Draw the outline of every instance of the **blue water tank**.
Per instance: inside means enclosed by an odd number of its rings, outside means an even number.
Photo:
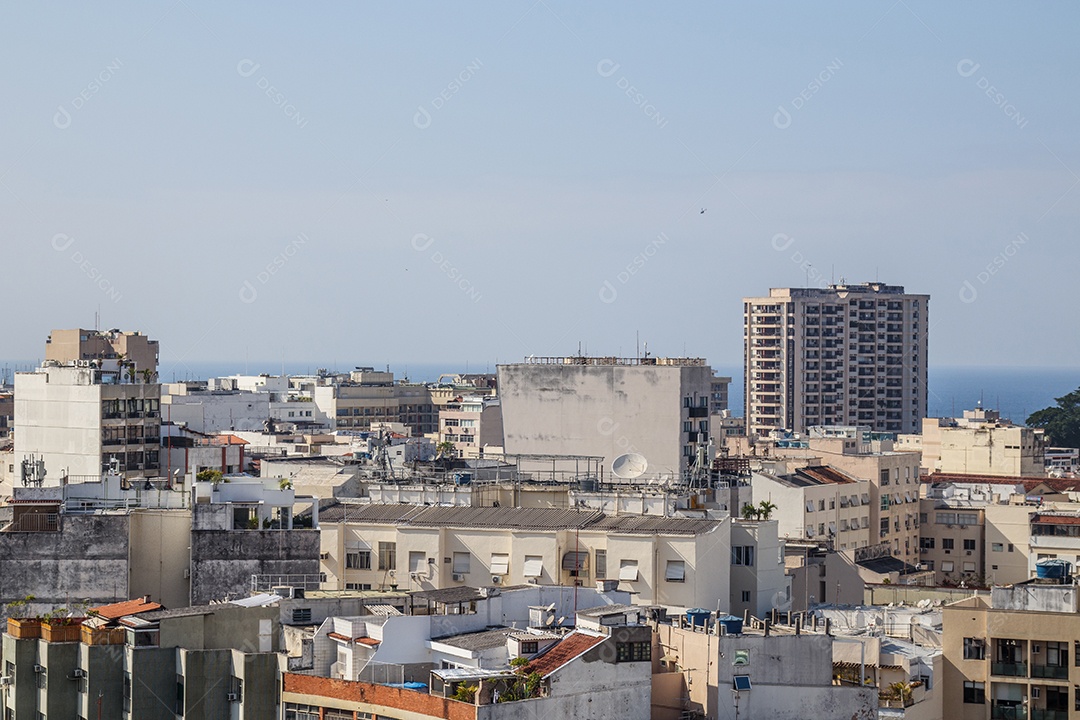
[[[743,619],[733,615],[723,615],[717,617],[716,622],[723,627],[726,634],[737,635],[742,634],[743,624]]]
[[[1058,559],[1048,559],[1037,562],[1036,566],[1037,578],[1042,579],[1064,579],[1068,576],[1071,565],[1069,562]]]
[[[472,477],[471,473],[460,473],[454,473],[453,478],[455,484],[460,486],[465,485],[470,485],[472,481]]]
[[[691,626],[698,627],[707,627],[709,619],[711,615],[711,611],[701,608],[693,608],[687,610],[685,614],[687,621]]]

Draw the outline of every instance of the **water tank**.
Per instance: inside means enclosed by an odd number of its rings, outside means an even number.
[[[693,608],[687,610],[685,614],[688,623],[694,627],[707,627],[709,619],[711,615],[711,611],[701,608]]]
[[[597,491],[597,482],[596,478],[586,477],[580,479],[578,483],[579,489],[581,492],[592,493]]]
[[[459,473],[454,473],[453,478],[454,484],[461,486],[466,485],[470,485],[472,481],[472,474],[468,473],[458,472]]]
[[[725,634],[738,635],[742,634],[743,623],[743,619],[733,615],[723,615],[717,617],[716,623],[721,626]]]
[[[1070,563],[1066,561],[1058,559],[1047,559],[1036,563],[1037,579],[1044,579],[1065,580],[1069,573]]]

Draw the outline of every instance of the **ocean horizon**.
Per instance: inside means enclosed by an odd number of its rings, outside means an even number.
[[[1080,368],[931,365],[928,370],[928,417],[954,417],[981,404],[983,408],[997,410],[1005,417],[1022,424],[1035,411],[1055,404],[1055,399],[1080,388]],[[339,364],[265,361],[179,361],[164,357],[160,367],[161,382],[176,382],[239,374],[313,374],[321,368],[345,373],[357,366],[369,366],[394,372],[396,378],[405,378],[417,382],[435,382],[441,374],[495,372],[495,363],[454,362],[438,363],[412,363],[396,362]],[[718,375],[732,377],[729,389],[729,407],[737,417],[743,414],[743,382],[741,366],[718,365],[713,367]],[[11,383],[14,372],[33,370],[40,361],[0,361],[0,382]]]

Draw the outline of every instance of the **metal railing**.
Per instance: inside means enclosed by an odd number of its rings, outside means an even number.
[[[60,530],[59,518],[59,514],[55,513],[28,513],[21,516],[6,528],[6,532],[55,532]]]
[[[1014,677],[1027,677],[1027,663],[1011,663],[995,662],[991,664],[991,675]]]
[[[285,586],[304,589],[310,591],[318,591],[327,580],[325,572],[317,574],[260,574],[252,575],[251,582],[251,592],[256,593],[263,593],[270,592],[273,587]]]
[[[1027,716],[1026,706],[1018,705],[1013,706],[1007,705],[1002,705],[994,702],[991,707],[991,720],[1026,720]]]
[[[1065,666],[1037,665],[1032,665],[1031,670],[1031,677],[1036,678],[1059,679],[1068,679],[1069,675],[1069,668]]]

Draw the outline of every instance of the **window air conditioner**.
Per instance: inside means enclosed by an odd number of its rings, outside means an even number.
[[[452,576],[452,580],[456,582],[465,582],[465,575],[461,573],[453,573]]]
[[[239,697],[238,693],[232,692],[228,692],[226,698],[228,702],[235,702],[239,701]]]

